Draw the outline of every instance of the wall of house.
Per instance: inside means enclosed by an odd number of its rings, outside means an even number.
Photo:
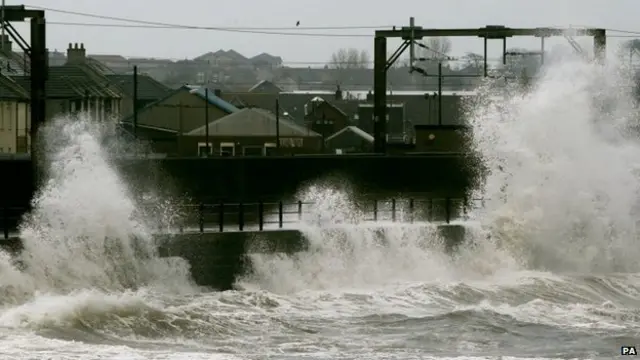
[[[28,124],[30,123],[29,114],[29,104],[25,102],[11,101],[0,101],[0,153],[13,153],[26,152],[28,148],[27,144],[28,138]]]
[[[72,100],[68,99],[48,99],[46,107],[46,119],[52,119],[58,116],[62,116],[70,112],[82,112],[86,111],[95,119],[102,120],[102,121],[113,118],[119,119],[121,111],[121,99],[93,99],[88,102],[83,99],[76,99]]]
[[[332,153],[336,153],[337,148],[338,149],[342,150],[343,153],[354,152],[364,153],[373,151],[373,144],[367,141],[366,140],[350,131],[347,131],[327,141],[326,142],[326,151]]]
[[[314,107],[311,102],[306,104],[308,113],[305,116],[305,121],[312,130],[327,137],[328,137],[340,130],[349,125],[349,120],[347,116],[325,102],[321,102]],[[324,118],[325,124],[321,124]]]
[[[288,137],[281,137],[280,140],[281,145],[280,149],[273,149],[277,141],[276,137],[272,137],[266,136],[262,137],[256,136],[238,137],[224,136],[210,136],[208,140],[214,156],[220,155],[221,146],[233,143],[235,146],[235,156],[249,155],[253,155],[258,148],[264,149],[265,145],[270,148],[270,153],[283,155],[290,154],[315,154],[320,152],[322,146],[322,142],[321,138],[315,137],[298,137],[294,138]],[[199,156],[199,147],[204,147],[207,140],[204,136],[184,136],[179,139],[179,153],[183,156]],[[291,146],[294,144],[302,146]],[[302,144],[299,143],[301,139]],[[246,147],[250,148],[245,150]]]
[[[169,129],[185,133],[203,126],[208,122],[214,121],[228,114],[213,105],[209,104],[209,119],[205,119],[205,107],[207,103],[205,100],[185,90],[178,93],[160,102],[140,113],[138,117],[138,123],[151,126]]]
[[[121,106],[120,117],[125,118],[132,115],[134,110],[133,102],[134,102],[132,97],[126,96],[128,97],[123,98],[121,102]],[[152,99],[138,99],[137,104],[138,102],[138,109],[139,111],[148,105],[156,101]]]

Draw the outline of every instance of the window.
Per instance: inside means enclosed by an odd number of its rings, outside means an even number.
[[[235,143],[231,142],[222,142],[220,145],[220,155],[223,156],[235,156]]]
[[[276,154],[277,148],[275,143],[265,143],[264,146],[264,152],[265,156],[268,156]]]
[[[198,143],[198,156],[201,157],[207,157],[211,155],[212,153],[212,143],[208,143],[208,145],[207,147],[207,143],[201,142],[202,143]]]

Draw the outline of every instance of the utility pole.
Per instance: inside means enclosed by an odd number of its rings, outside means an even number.
[[[439,61],[438,64],[438,125],[442,126],[442,84],[443,80],[442,75],[442,61]]]
[[[322,138],[321,151],[324,155],[325,151],[325,145],[326,131],[325,126],[326,128],[326,117],[324,109],[322,112],[322,127],[321,125]]]
[[[135,64],[133,67],[133,132],[134,138],[138,139],[137,138],[138,111],[138,68]]]
[[[2,47],[2,51],[4,51],[4,47],[5,43],[4,39],[5,37],[5,0],[2,0],[1,18],[1,22],[2,38],[3,40],[1,45]]]
[[[211,149],[209,142],[209,89],[205,85],[205,139],[206,157],[208,157],[211,153]]]
[[[276,148],[278,149],[278,153],[279,153],[280,147],[280,133],[279,114],[280,111],[279,106],[279,100],[280,99],[276,98],[275,103],[275,107],[276,127]]]

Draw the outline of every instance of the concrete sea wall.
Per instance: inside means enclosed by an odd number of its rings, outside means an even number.
[[[252,253],[282,253],[291,254],[305,251],[309,244],[301,232],[297,230],[272,230],[262,231],[189,233],[162,235],[157,236],[158,249],[160,257],[179,257],[185,259],[190,265],[193,280],[199,285],[223,291],[232,289],[237,278],[252,271],[251,262],[248,255]],[[460,225],[443,225],[438,227],[439,234],[446,240],[446,246],[451,249],[464,240],[465,228]],[[16,256],[22,251],[22,244],[20,239],[15,236],[6,240],[0,241],[0,248]]]

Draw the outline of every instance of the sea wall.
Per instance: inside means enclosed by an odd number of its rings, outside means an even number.
[[[219,290],[231,290],[237,278],[252,271],[250,260],[247,255],[253,253],[282,253],[291,254],[304,251],[308,248],[308,242],[299,230],[273,230],[259,232],[255,231],[214,233],[188,233],[157,236],[158,249],[160,257],[179,257],[185,259],[190,264],[192,277],[197,284],[210,287]],[[439,234],[445,239],[448,248],[453,248],[464,240],[465,228],[460,225],[443,225],[438,227]],[[22,244],[20,239],[15,236],[6,240],[0,240],[0,248],[16,256],[22,251]]]
[[[209,286],[219,290],[231,290],[237,277],[252,271],[250,259],[246,254],[257,253],[272,253],[277,252],[290,254],[307,250],[308,242],[299,230],[275,230],[273,231],[251,232],[205,233],[166,235],[160,238],[160,255],[164,257],[175,256],[186,259],[191,266],[192,277],[197,284],[204,286]],[[445,239],[446,247],[451,250],[464,240],[465,232],[464,226],[458,225],[442,225],[437,227],[439,234]]]
[[[263,157],[172,158],[151,160],[142,159],[114,161],[122,174],[134,188],[147,189],[151,188],[164,190],[173,195],[185,195],[200,202],[217,201],[249,201],[283,199],[293,196],[300,188],[314,181],[330,178],[335,182],[343,179],[355,188],[356,193],[364,192],[381,196],[393,196],[410,193],[430,193],[433,197],[446,198],[464,198],[471,186],[475,172],[469,159],[459,154],[432,154],[428,155],[400,155],[396,156],[354,155],[283,156]],[[0,159],[0,206],[27,207],[33,196],[33,167],[30,159]]]

